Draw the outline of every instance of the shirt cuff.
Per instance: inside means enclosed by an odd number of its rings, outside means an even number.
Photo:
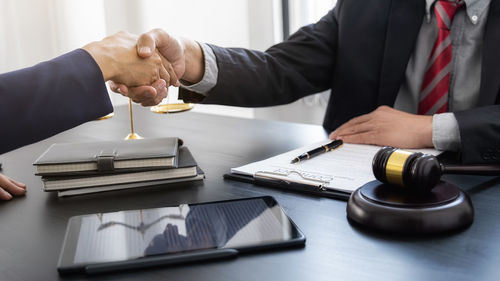
[[[432,131],[432,141],[435,149],[443,151],[458,151],[460,147],[461,142],[459,128],[458,123],[453,113],[449,112],[447,113],[437,114],[433,115]]]
[[[205,65],[205,69],[203,77],[201,81],[195,84],[191,84],[189,85],[181,82],[181,87],[182,87],[190,91],[205,95],[215,86],[217,81],[218,75],[218,69],[216,61],[215,53],[208,45],[203,43],[198,43],[201,47],[203,52]]]

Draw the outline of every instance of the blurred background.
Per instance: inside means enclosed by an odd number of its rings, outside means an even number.
[[[300,27],[318,20],[334,7],[336,0],[0,0],[0,73],[30,66],[42,61],[47,60],[122,30],[137,34],[156,28],[161,28],[173,34],[226,47],[241,47],[262,50],[281,41]],[[326,92],[307,97],[292,104],[268,108],[242,108],[208,105],[196,105],[194,111],[248,118],[258,118],[316,124],[321,124],[329,94]],[[115,106],[127,103],[127,99],[115,94],[110,95]],[[169,91],[169,101],[176,100],[177,90],[171,87]]]

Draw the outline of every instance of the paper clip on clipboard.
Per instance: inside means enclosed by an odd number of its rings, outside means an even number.
[[[320,191],[325,191],[326,189],[325,185],[329,183],[331,179],[327,181],[306,176],[299,172],[294,170],[291,171],[281,172],[278,169],[276,172],[264,171],[259,171],[254,174],[254,178],[257,180],[261,179],[266,180],[277,180],[282,181],[287,184],[291,184],[293,183],[317,188]],[[292,180],[290,180],[290,177],[293,173],[299,177]]]
[[[297,171],[285,171],[285,172],[277,170],[273,172],[267,171],[259,171],[255,173],[253,177],[236,174],[228,174],[224,175],[224,178],[256,184],[258,185],[271,187],[281,189],[290,190],[317,196],[333,198],[347,201],[349,199],[350,193],[328,189],[325,186],[333,179],[327,180],[320,179],[304,175]],[[298,175],[293,180],[289,179],[291,174]]]

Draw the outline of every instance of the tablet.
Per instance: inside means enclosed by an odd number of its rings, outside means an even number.
[[[293,222],[284,212],[273,197],[261,197],[214,202],[195,204],[183,204],[171,207],[92,214],[73,217],[69,220],[58,264],[59,274],[76,273],[85,273],[90,274],[136,268],[192,262],[202,260],[235,257],[238,253],[294,246],[301,246],[305,244],[305,237]]]

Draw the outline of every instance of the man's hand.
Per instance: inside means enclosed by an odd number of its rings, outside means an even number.
[[[155,48],[169,62],[172,64],[174,72],[178,78],[192,84],[197,83],[203,78],[204,72],[204,62],[203,53],[199,44],[192,40],[184,38],[179,40],[160,29],[155,29],[141,35],[137,43],[137,52],[140,57],[147,58],[153,55]],[[155,88],[146,86],[140,87],[128,87],[122,83],[118,83],[120,81],[114,81],[115,83],[110,83],[110,87],[113,91],[118,92],[131,97],[139,95],[150,95],[155,92]],[[175,86],[181,86],[177,80],[176,83],[170,83]]]
[[[172,65],[154,49],[147,58],[138,57],[136,45],[138,37],[132,34],[124,32],[119,32],[100,41],[93,42],[83,47],[95,59],[101,70],[105,81],[112,80],[130,87],[134,86],[151,85],[152,83],[161,79],[170,84],[175,84],[178,80]]]
[[[24,195],[26,191],[26,185],[22,183],[16,181],[2,174],[0,174],[0,200],[9,200],[13,198],[12,195],[21,196],[19,195]]]
[[[432,138],[432,116],[420,115],[411,114],[396,110],[387,106],[381,106],[372,112],[352,119],[339,127],[329,135],[329,139],[336,139],[340,138],[347,143],[366,144],[372,144],[382,146],[391,146],[399,148],[422,148],[433,147]]]
[[[133,87],[129,92],[129,88],[122,84],[116,84],[112,81],[109,82],[110,87],[114,92],[119,93],[126,97],[128,97],[134,101],[134,102],[139,103],[143,106],[151,106],[159,104],[163,99],[167,97],[168,91],[168,86],[164,80],[160,79],[152,84],[151,86],[145,86]]]
[[[153,55],[156,49],[157,49],[162,56],[170,63],[171,63],[176,74],[180,78],[182,78],[185,72],[185,47],[182,41],[160,29],[155,29],[140,35],[137,43],[137,52],[140,57],[147,58]],[[179,81],[173,85],[180,86]]]

